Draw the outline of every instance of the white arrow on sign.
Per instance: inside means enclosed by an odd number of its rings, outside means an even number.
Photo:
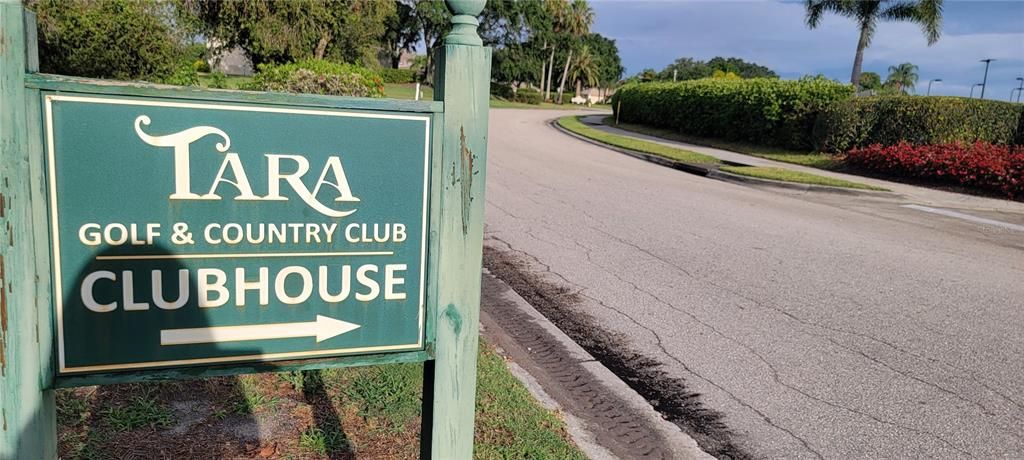
[[[362,327],[359,325],[317,314],[316,321],[237,326],[226,326],[195,328],[171,329],[161,330],[160,342],[162,346],[173,345],[227,342],[236,341],[260,340],[305,337],[316,337],[317,343]]]

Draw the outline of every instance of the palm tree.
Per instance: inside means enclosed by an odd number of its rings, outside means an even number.
[[[578,54],[572,67],[571,78],[576,84],[576,97],[581,96],[582,86],[592,87],[593,85],[597,84],[599,71],[597,63],[588,45],[584,45]]]
[[[590,27],[593,23],[595,14],[589,5],[586,0],[573,0],[568,10],[568,15],[564,21],[565,31],[572,38],[577,39],[584,36],[589,33]],[[569,67],[572,60],[573,50],[571,45],[566,59],[557,94],[559,103],[561,102],[561,98],[564,91],[564,85],[569,72]]]
[[[551,30],[552,42],[550,45],[550,54],[542,73],[546,73],[546,79],[541,89],[544,94],[544,100],[550,100],[550,96],[555,52],[557,47],[556,42],[563,31],[570,16],[571,6],[568,0],[549,0],[543,3],[551,19]],[[548,49],[548,44],[545,39],[544,48]]]
[[[806,21],[809,27],[813,29],[819,25],[824,14],[830,12],[853,19],[861,30],[852,71],[851,82],[855,87],[859,86],[864,50],[869,46],[877,25],[878,21],[909,21],[919,24],[922,28],[929,45],[934,44],[940,36],[943,0],[806,0]]]
[[[912,64],[908,62],[893,66],[888,67],[889,73],[886,84],[896,88],[897,90],[905,93],[909,90],[913,90],[915,85],[918,80],[918,66]]]

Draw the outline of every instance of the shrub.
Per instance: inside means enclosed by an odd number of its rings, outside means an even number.
[[[877,144],[851,150],[846,155],[846,162],[851,165],[890,174],[956,184],[1002,193],[1012,198],[1024,198],[1024,146],[997,145],[983,142],[916,146],[903,141],[895,145],[887,146]]]
[[[781,146],[798,149],[809,149],[813,147],[812,135],[815,120],[822,109],[834,102],[850,98],[854,87],[825,79],[783,80],[763,78],[742,80],[720,79],[703,79],[671,83],[667,82],[630,84],[619,89],[612,98],[612,105],[617,111],[621,102],[620,121],[671,129],[690,135]]]
[[[902,142],[917,145],[985,142],[999,144],[1021,143],[1022,105],[1004,102],[953,97],[930,97],[884,96],[859,98],[838,102],[825,109],[817,121],[814,132],[815,145],[823,151],[840,152],[873,144],[894,145]]]
[[[401,84],[416,83],[417,75],[415,71],[411,69],[404,69],[384,68],[379,70],[379,71],[384,83],[397,84]]]
[[[207,61],[203,59],[198,59],[192,62],[192,67],[198,72],[204,73],[208,73],[211,71],[211,67]]]
[[[37,13],[40,67],[43,72],[88,77],[127,80],[140,79],[159,82],[173,74],[184,57],[185,47],[175,32],[168,17],[169,5],[163,2],[127,0],[33,0],[26,4]]]
[[[501,99],[515,102],[538,105],[542,102],[542,95],[539,91],[532,88],[521,88],[514,90],[510,85],[497,83],[491,83],[490,90],[491,95]]]
[[[210,74],[210,80],[208,86],[211,88],[219,89],[223,89],[227,88],[227,79],[225,74],[221,72],[214,72]]]
[[[493,81],[490,85],[490,94],[499,98],[511,100],[514,96],[513,88],[510,85],[502,83],[494,83]]]
[[[182,86],[199,86],[199,77],[194,67],[189,62],[181,65],[170,75],[160,80],[162,83],[166,84]]]
[[[542,100],[542,94],[537,90],[530,88],[519,88],[510,100],[517,102],[535,105],[541,104]]]
[[[374,97],[384,97],[384,88],[382,78],[369,69],[351,64],[342,64],[321,60],[305,60],[281,65],[261,64],[257,73],[249,84],[245,85],[245,89],[345,96]]]

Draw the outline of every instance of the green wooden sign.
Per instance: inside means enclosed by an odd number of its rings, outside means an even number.
[[[408,101],[196,89],[38,74],[35,17],[17,0],[0,0],[0,242],[0,399],[0,458],[56,459],[55,388],[88,385],[403,362],[424,362],[421,457],[465,460],[472,457],[482,246],[490,49],[483,47],[476,30],[484,0],[447,0],[452,26],[436,54],[435,101]]]
[[[425,338],[425,273],[432,114],[342,111],[289,106],[63,94],[42,92],[51,221],[58,370],[61,374],[246,361],[259,361],[424,349]]]

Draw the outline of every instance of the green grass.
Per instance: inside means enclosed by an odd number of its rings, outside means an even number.
[[[615,124],[614,117],[610,116],[603,119],[604,124],[625,130],[675,141],[732,151],[761,158],[827,170],[838,170],[842,166],[835,156],[825,153],[800,151],[782,148],[687,135],[670,130],[650,127],[642,125],[626,123]]]
[[[686,150],[624,136],[604,132],[590,127],[582,123],[577,116],[567,116],[558,119],[558,125],[572,132],[596,141],[613,146],[636,151],[660,156],[686,163],[705,165],[717,165],[722,163],[717,158]]]
[[[561,105],[548,102],[543,102],[539,104],[530,104],[510,101],[493,97],[490,100],[490,108],[510,108],[533,109],[549,109],[572,110],[582,108],[580,106],[565,104],[567,105]]]
[[[280,401],[277,396],[265,394],[259,383],[259,378],[253,375],[243,375],[238,377],[238,385],[240,396],[232,403],[232,411],[239,415],[250,414],[254,414],[263,410],[270,410],[277,406]]]
[[[749,154],[753,156],[776,161],[804,166],[811,167],[818,169],[834,171],[842,169],[841,163],[834,155],[818,152],[812,153],[763,153]]]
[[[609,133],[590,127],[582,123],[578,116],[567,116],[557,120],[560,126],[572,132],[608,145],[660,156],[686,163],[716,167],[722,171],[746,176],[786,182],[868,190],[887,190],[882,188],[869,185],[802,172],[770,167],[734,166],[723,165],[721,161],[714,157],[661,144]],[[774,152],[769,154],[777,158],[797,156],[812,156],[799,154]],[[813,165],[813,159],[800,164],[807,166]]]
[[[242,76],[226,76],[227,89],[240,89],[240,86],[252,80],[252,77]],[[208,88],[212,78],[210,74],[200,74],[199,77],[200,86],[204,88]]]
[[[140,395],[121,405],[111,407],[102,412],[104,418],[114,431],[124,432],[143,427],[163,428],[171,425],[173,418],[171,411],[167,406],[157,400],[155,396],[146,391],[142,391]]]
[[[411,100],[415,99],[415,84],[385,84],[385,97],[397,99],[406,99]],[[421,85],[421,100],[433,100],[433,89],[429,86],[425,85]]]
[[[889,190],[879,187],[833,178],[816,175],[803,172],[771,167],[737,166],[722,166],[718,169],[725,172],[745,176],[786,182],[856,189],[883,191]]]
[[[82,389],[58,391],[60,446],[65,458],[99,459],[116,457],[116,452],[141,451],[160,441],[175,445],[190,442],[159,428],[174,427],[173,402],[213,398],[204,411],[203,430],[237,437],[238,412],[257,413],[258,420],[277,420],[285,425],[302,423],[297,431],[276,433],[268,441],[277,445],[279,458],[346,457],[359,453],[368,458],[412,458],[418,453],[423,364],[396,364],[271,374],[255,374],[213,379],[199,383],[205,391],[195,392],[177,382],[102,387],[91,392]],[[584,454],[571,442],[560,415],[541,406],[507,368],[504,358],[482,340],[478,351],[475,446],[475,459],[584,459]],[[227,447],[223,455],[234,451]]]
[[[344,390],[349,400],[357,404],[359,415],[367,419],[372,418],[382,419],[388,426],[400,427],[419,415],[421,400],[421,383],[422,369],[416,366],[393,364],[373,367],[359,373]]]
[[[489,346],[482,344],[478,359],[477,414],[476,420],[475,458],[484,459],[586,459],[583,453],[566,439],[564,423],[557,415],[538,405],[527,390],[509,371],[502,357],[496,354]]]
[[[68,423],[76,425],[86,420],[90,414],[90,402],[88,398],[70,391],[64,391],[62,392],[57,392],[55,397],[57,415]]]
[[[322,456],[332,454],[342,453],[349,448],[349,442],[342,432],[335,430],[324,431],[319,428],[311,427],[300,434],[299,445],[302,448]]]
[[[280,380],[290,384],[295,391],[302,392],[304,388],[305,380],[304,378],[305,374],[301,371],[289,371],[287,372],[282,372],[277,374],[277,376]]]

